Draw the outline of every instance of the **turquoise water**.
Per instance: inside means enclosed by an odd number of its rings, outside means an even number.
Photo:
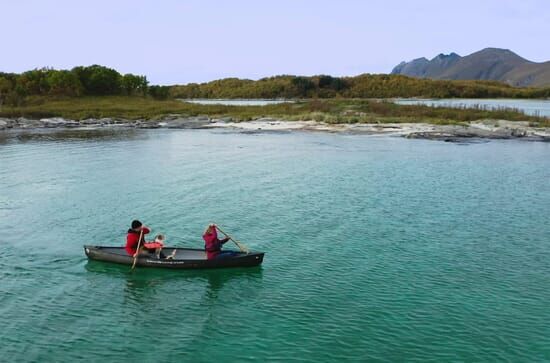
[[[550,100],[543,100],[535,99],[531,100],[527,99],[399,99],[394,102],[401,104],[410,105],[422,104],[437,107],[450,107],[469,108],[476,107],[488,109],[502,109],[504,108],[517,109],[529,115],[548,117],[550,117]]]
[[[0,135],[0,340],[0,361],[125,361],[129,362],[208,361],[491,361],[550,361],[550,143],[499,141],[466,145],[400,138],[314,133],[236,133],[220,130],[100,130]],[[200,233],[207,223],[214,220],[253,249],[267,252],[262,268],[201,271],[172,271],[137,269],[85,260],[82,244],[122,245],[129,221],[137,217],[179,246],[201,246]]]

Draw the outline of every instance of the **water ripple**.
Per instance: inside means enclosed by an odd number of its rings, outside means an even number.
[[[0,145],[0,230],[4,231],[0,241],[0,355],[11,361],[262,361],[547,361],[550,356],[549,325],[550,244],[546,218],[550,204],[548,144],[490,142],[462,147],[441,143],[350,135],[243,133],[199,131],[134,131],[130,133],[47,133],[4,139]],[[201,247],[200,233],[207,223],[215,221],[252,248],[268,252],[261,268],[207,271],[172,271],[137,269],[85,260],[82,244],[122,245],[128,221],[140,217],[153,228],[153,233],[165,232],[171,244]]]

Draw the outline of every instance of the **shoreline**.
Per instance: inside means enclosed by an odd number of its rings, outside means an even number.
[[[335,124],[317,121],[291,121],[272,118],[260,118],[250,121],[241,121],[237,122],[228,117],[222,118],[211,118],[207,116],[185,117],[178,115],[172,115],[158,120],[133,120],[118,118],[87,119],[78,121],[58,117],[54,118],[31,119],[25,118],[0,118],[0,133],[4,131],[28,131],[50,129],[78,129],[82,130],[108,128],[165,129],[229,129],[246,132],[295,131],[304,131],[372,135],[383,135],[419,139],[423,139],[456,142],[464,141],[468,139],[516,139],[528,141],[550,142],[550,127],[532,127],[528,121],[484,120],[468,122],[458,125],[444,125],[424,123],[341,123]]]

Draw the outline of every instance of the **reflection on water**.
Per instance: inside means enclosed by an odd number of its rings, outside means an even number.
[[[209,270],[201,271],[204,277],[206,277],[208,283],[205,296],[207,300],[212,299],[218,299],[218,293],[226,283],[234,279],[238,279],[241,283],[254,284],[262,283],[262,266],[257,267],[247,268],[237,268],[218,270]]]
[[[125,280],[124,289],[125,297],[134,303],[147,304],[154,300],[158,290],[166,284],[172,284],[176,286],[179,282],[185,286],[195,286],[200,285],[204,286],[203,303],[208,305],[218,299],[218,294],[228,282],[234,281],[259,288],[262,281],[262,266],[247,268],[208,269],[184,270],[145,268],[137,268],[132,271],[130,266],[89,260],[84,268],[89,272]]]

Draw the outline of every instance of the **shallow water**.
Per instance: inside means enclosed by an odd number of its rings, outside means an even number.
[[[201,104],[206,105],[218,105],[241,106],[260,106],[276,104],[294,102],[289,100],[280,99],[181,99],[181,101],[189,103]]]
[[[399,104],[412,105],[420,104],[435,107],[446,107],[469,108],[479,108],[491,110],[506,109],[506,108],[519,110],[528,115],[547,117],[550,117],[550,100],[509,99],[399,99],[394,102]]]
[[[550,361],[550,226],[550,144],[507,140],[465,145],[399,138],[315,133],[237,133],[220,130],[100,130],[0,134],[0,231],[0,361],[203,361],[368,361]],[[200,232],[208,222],[215,221],[253,249],[267,252],[262,268],[201,271],[130,270],[126,267],[85,260],[82,244],[121,245],[129,222],[137,217],[178,246],[200,246]]]

